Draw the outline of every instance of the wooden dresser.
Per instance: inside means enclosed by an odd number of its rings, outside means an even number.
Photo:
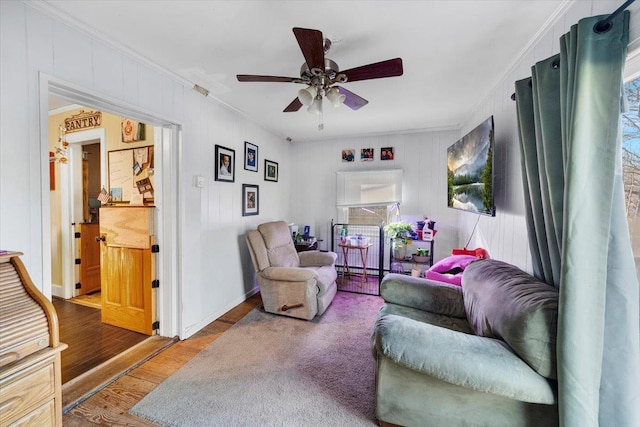
[[[57,315],[51,302],[35,287],[19,257],[22,253],[16,252],[0,254],[0,427],[9,426],[62,426],[61,389],[61,359],[60,354],[67,346],[59,342],[59,329]]]

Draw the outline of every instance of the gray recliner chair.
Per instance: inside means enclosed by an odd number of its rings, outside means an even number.
[[[338,255],[333,252],[309,251],[297,253],[287,223],[283,221],[260,224],[258,228],[247,233],[246,239],[256,274],[256,279],[259,286],[265,311],[272,313],[310,320],[318,314],[323,314],[332,301],[337,291],[335,263]]]

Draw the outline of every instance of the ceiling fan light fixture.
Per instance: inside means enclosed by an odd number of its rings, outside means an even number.
[[[298,98],[303,105],[307,106],[311,106],[313,103],[317,93],[317,88],[313,86],[308,86],[307,88],[301,89],[298,92]]]
[[[311,113],[319,115],[322,114],[322,97],[317,95],[314,101],[308,108],[308,112]]]
[[[324,96],[333,107],[338,107],[343,104],[355,111],[368,104],[367,100],[341,86],[331,86],[338,84],[391,77],[403,76],[402,58],[396,58],[360,66],[341,71],[337,63],[326,56],[329,52],[332,42],[331,38],[324,38],[321,31],[313,29],[294,27],[293,32],[304,57],[304,62],[300,68],[300,77],[292,77],[261,75],[247,75],[241,74],[235,75],[239,82],[270,82],[303,84],[308,87],[298,91],[297,96],[282,111],[286,113],[299,111],[304,104],[310,113],[318,115],[319,124],[317,129],[322,130],[323,126],[323,111],[322,104]]]
[[[344,102],[346,98],[346,96],[345,95],[340,93],[338,88],[336,87],[332,87],[327,91],[327,95],[326,96],[331,103],[334,108],[341,106]]]

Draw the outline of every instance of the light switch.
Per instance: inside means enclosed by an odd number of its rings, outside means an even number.
[[[197,176],[196,179],[196,187],[199,188],[203,188],[205,183],[204,177],[202,176]]]

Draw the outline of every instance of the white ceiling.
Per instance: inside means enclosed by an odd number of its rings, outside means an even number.
[[[234,108],[282,137],[289,137],[296,141],[355,135],[458,127],[513,65],[521,54],[566,4],[566,0],[509,1],[505,0],[432,1],[250,1],[47,0],[47,7],[58,15],[80,21],[85,29],[110,40],[163,67],[191,83],[195,83],[209,90],[211,96]],[[292,31],[293,27],[317,29],[334,42],[327,56],[337,62],[342,70],[398,57],[403,59],[404,76],[347,83],[343,86],[370,102],[356,112],[344,106],[336,109],[325,108],[323,132],[317,130],[318,118],[303,109],[293,113],[282,112],[303,86],[291,83],[239,83],[235,74],[252,74],[297,77],[304,59]]]

